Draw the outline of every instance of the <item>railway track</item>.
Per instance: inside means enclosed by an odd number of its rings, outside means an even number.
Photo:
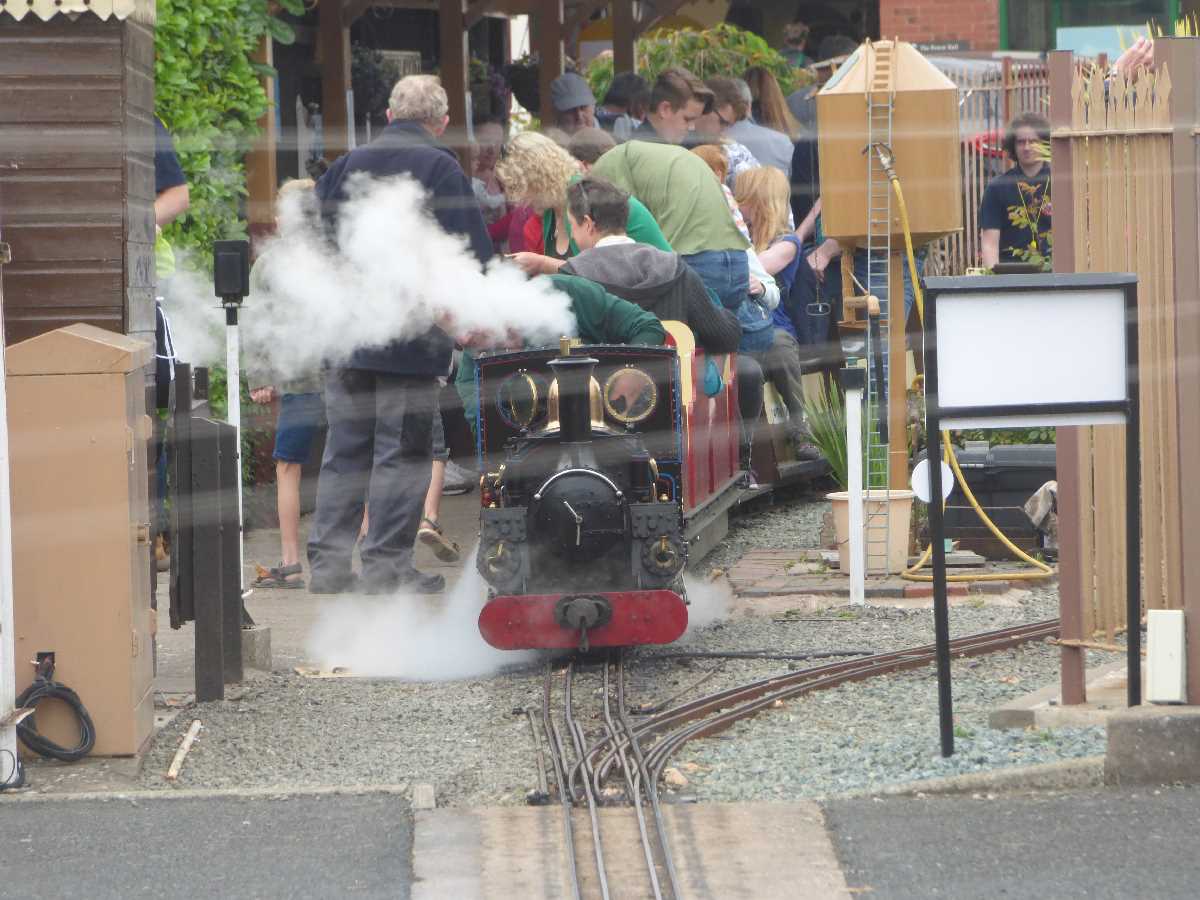
[[[935,659],[934,644],[927,645],[825,664],[756,681],[696,698],[635,720],[625,699],[626,659],[624,652],[614,650],[600,664],[571,661],[558,672],[547,663],[543,691],[542,720],[563,817],[569,876],[575,898],[583,900],[583,884],[576,853],[581,843],[572,809],[586,806],[599,895],[605,900],[610,897],[599,808],[618,804],[629,805],[636,814],[649,885],[655,900],[683,898],[657,787],[671,757],[690,740],[711,736],[779,702],[851,682],[930,665]],[[1058,635],[1059,620],[1050,620],[957,638],[951,642],[951,655],[958,658],[982,655]],[[585,723],[575,709],[582,682],[590,680],[602,699],[602,711]],[[554,715],[555,686],[561,698],[561,716]],[[621,787],[609,787],[610,780],[619,782]]]

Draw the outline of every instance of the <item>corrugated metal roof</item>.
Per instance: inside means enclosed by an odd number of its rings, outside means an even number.
[[[121,20],[131,17],[140,22],[152,24],[155,18],[155,0],[0,0],[0,14],[6,13],[18,21],[32,14],[45,21],[60,15],[75,15],[90,12],[104,20],[114,17]]]

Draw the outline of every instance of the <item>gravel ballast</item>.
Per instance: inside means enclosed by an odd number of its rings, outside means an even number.
[[[439,806],[520,805],[536,782],[534,747],[524,709],[541,710],[542,667],[535,661],[482,677],[432,683],[381,679],[313,678],[279,672],[236,688],[235,699],[189,707],[156,738],[140,778],[144,787],[171,789],[162,777],[188,724],[197,717],[205,726],[183,769],[178,788],[268,788],[434,784]],[[687,744],[672,763],[689,781],[668,796],[705,801],[774,800],[829,796],[922,779],[1102,754],[1103,728],[997,732],[986,725],[992,709],[1057,680],[1060,650],[1040,643],[953,664],[957,754],[946,761],[939,756],[934,667],[851,684],[798,699],[739,724],[719,736]],[[693,630],[672,647],[643,649],[630,656],[629,703],[650,706],[684,693],[688,698],[822,662],[660,658],[678,651],[772,650],[787,653],[841,649],[880,651],[927,644],[934,638],[931,610],[841,607],[817,612],[784,611],[722,620]],[[799,501],[738,518],[727,541],[711,559],[713,566],[727,566],[749,547],[809,548],[815,546],[825,502]],[[950,619],[954,637],[1057,616],[1057,588],[1041,587],[990,600],[952,608]],[[721,587],[697,582],[689,586],[689,596],[708,607],[719,603]],[[1119,659],[1116,654],[1088,653],[1091,664]],[[598,712],[588,729],[599,734]]]

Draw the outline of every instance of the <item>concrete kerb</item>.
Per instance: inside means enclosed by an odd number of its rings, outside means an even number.
[[[1107,753],[1105,759],[1104,778],[1107,783],[1116,785],[1187,783],[1200,782],[1200,706],[1149,706],[1145,705],[1112,713],[1107,724]]]
[[[41,793],[33,789],[24,789],[0,794],[0,806],[11,803],[39,803],[87,801],[134,802],[163,800],[211,799],[215,798],[285,800],[296,798],[324,796],[357,796],[384,795],[409,797],[413,788],[407,784],[298,786],[280,786],[252,788],[200,789],[146,789],[122,791],[101,791]]]
[[[992,794],[1008,794],[1066,790],[1101,786],[1103,782],[1105,759],[1102,755],[1023,767],[1013,767],[949,777],[921,780],[832,796],[824,799],[853,799],[883,797],[911,797],[931,795]]]

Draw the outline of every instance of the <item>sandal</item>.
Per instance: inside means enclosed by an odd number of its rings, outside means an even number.
[[[443,562],[458,562],[461,556],[460,546],[446,537],[440,525],[435,521],[423,516],[417,535],[419,541],[432,549],[436,557]]]
[[[278,567],[268,568],[256,564],[257,577],[253,586],[263,588],[288,589],[305,589],[305,582],[300,578],[289,578],[288,576],[299,576],[304,573],[300,563],[285,566],[281,563]]]

